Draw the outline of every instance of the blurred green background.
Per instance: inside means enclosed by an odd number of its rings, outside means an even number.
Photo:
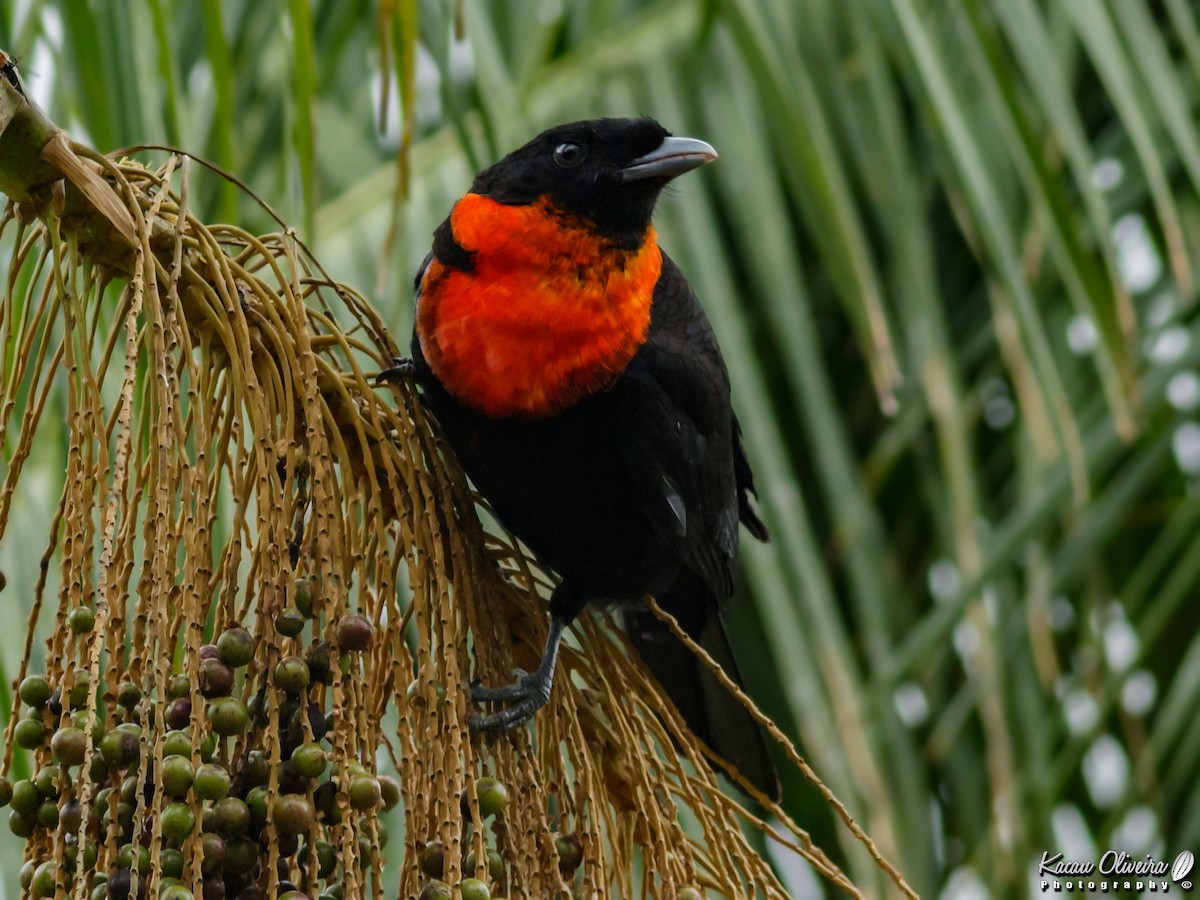
[[[1039,896],[1033,873],[1044,850],[1092,860],[1109,847],[1165,858],[1200,847],[1200,529],[1200,352],[1196,284],[1200,250],[1200,7],[1192,0],[485,0],[257,2],[250,0],[15,0],[0,5],[0,46],[18,56],[27,89],[73,137],[104,151],[145,143],[173,143],[235,172],[298,229],[333,276],[363,289],[405,343],[413,312],[408,284],[435,227],[478,169],[553,123],[599,115],[653,115],[672,131],[712,142],[721,161],[679,182],[658,207],[660,238],[696,287],[720,336],[774,544],[744,544],[744,575],[733,623],[751,690],[924,897]],[[22,651],[22,631],[64,468],[65,436],[45,432],[0,552],[8,583],[0,609],[0,718]],[[785,771],[787,807],[866,889],[887,894],[879,873],[795,772]],[[197,172],[192,204],[202,217],[266,231],[275,227],[251,200]],[[779,861],[795,897],[823,897],[823,886],[793,860]],[[409,122],[408,197],[396,207],[397,154]],[[0,836],[0,872],[16,873],[19,841]]]

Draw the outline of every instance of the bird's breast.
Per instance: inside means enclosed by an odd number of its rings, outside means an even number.
[[[478,194],[469,194],[456,204],[450,221],[455,241],[472,256],[469,272],[432,259],[422,279],[417,314],[417,335],[432,372],[459,401],[490,416],[509,418],[540,418],[558,413],[613,383],[645,342],[650,322],[652,297],[663,263],[652,227],[638,248],[621,248],[594,232],[584,220],[559,212],[544,198],[530,205],[506,205]]]

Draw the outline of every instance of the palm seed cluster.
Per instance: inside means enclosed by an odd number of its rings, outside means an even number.
[[[307,578],[296,581],[294,604],[281,609],[274,620],[278,633],[292,640],[296,652],[277,661],[273,678],[246,679],[246,669],[255,660],[256,638],[240,625],[224,629],[214,643],[200,646],[198,687],[203,703],[195,707],[188,675],[172,674],[159,696],[147,696],[135,681],[121,681],[113,694],[96,697],[93,719],[88,704],[95,691],[86,673],[79,673],[66,693],[42,673],[25,676],[17,691],[26,712],[12,731],[16,745],[50,759],[29,779],[0,778],[0,805],[12,807],[7,821],[11,832],[41,848],[63,847],[63,854],[34,850],[22,868],[19,884],[35,897],[54,897],[60,884],[70,892],[81,873],[91,873],[92,899],[146,896],[152,864],[150,850],[157,831],[162,847],[158,855],[157,895],[167,900],[188,900],[195,895],[185,884],[185,846],[198,833],[190,848],[199,857],[203,898],[263,896],[257,882],[268,838],[277,842],[278,891],[289,900],[305,896],[293,881],[293,868],[315,860],[307,879],[327,900],[344,900],[336,847],[317,835],[346,816],[336,799],[343,780],[352,816],[395,807],[401,790],[395,778],[375,775],[355,760],[341,777],[331,776],[328,740],[333,712],[325,712],[319,698],[332,680],[331,664],[348,673],[375,635],[373,626],[363,615],[345,614],[336,623],[334,643],[304,637],[309,623],[318,613]],[[238,739],[267,727],[267,691],[276,693],[280,722],[287,722],[280,738],[281,763],[273,792],[269,759],[260,748],[235,754]],[[142,762],[148,729],[155,725],[150,706],[163,703],[161,754],[155,777]],[[77,637],[94,631],[95,613],[81,605],[68,612],[67,625]],[[99,844],[115,836],[121,845],[110,869],[98,872]],[[135,833],[135,818],[159,790],[164,794],[157,821],[144,817]],[[266,836],[269,803],[276,835]],[[193,722],[200,723],[198,747],[193,745]],[[386,831],[378,827],[379,847],[386,847]],[[112,704],[115,723],[108,728],[108,705]]]
[[[71,141],[28,102],[10,65],[0,80],[0,188],[10,199],[0,223],[8,274],[0,311],[0,543],[46,535],[18,580],[10,568],[4,602],[19,589],[32,609],[0,764],[0,792],[11,829],[24,843],[24,865],[13,879],[24,897],[339,900],[366,898],[608,898],[787,897],[785,889],[747,834],[759,831],[853,896],[858,889],[782,808],[756,815],[722,787],[709,760],[605,611],[578,621],[561,655],[555,691],[532,728],[494,737],[472,733],[469,682],[505,683],[515,667],[534,668],[547,631],[547,579],[511,538],[482,530],[474,497],[409,383],[373,384],[398,352],[380,317],[360,294],[330,278],[288,227],[259,237],[231,225],[206,225],[190,211],[196,163],[175,153],[155,165],[110,159]],[[31,454],[58,453],[65,442],[62,483],[52,488],[21,476]],[[49,508],[43,523],[14,529],[14,511]],[[826,797],[881,866],[888,867],[830,794]]]

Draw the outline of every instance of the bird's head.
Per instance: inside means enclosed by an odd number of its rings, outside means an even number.
[[[702,141],[673,137],[652,119],[599,119],[558,126],[548,130],[481,173],[435,233],[432,258],[420,277],[416,330],[421,350],[438,382],[461,402],[494,418],[540,418],[556,414],[612,384],[648,338],[654,295],[664,263],[650,219],[658,196],[671,178],[717,158],[714,149]]]
[[[471,191],[505,204],[521,205],[546,197],[554,207],[587,220],[601,234],[620,243],[636,244],[649,226],[656,200],[663,187],[674,177],[716,159],[714,148],[700,140],[672,136],[651,118],[621,119],[606,118],[571,123],[551,128],[477,175]]]

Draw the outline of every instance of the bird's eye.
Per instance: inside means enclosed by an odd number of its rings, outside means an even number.
[[[553,156],[556,163],[560,166],[566,168],[572,168],[580,164],[584,159],[586,154],[582,147],[577,144],[568,142],[560,143],[555,149]]]

